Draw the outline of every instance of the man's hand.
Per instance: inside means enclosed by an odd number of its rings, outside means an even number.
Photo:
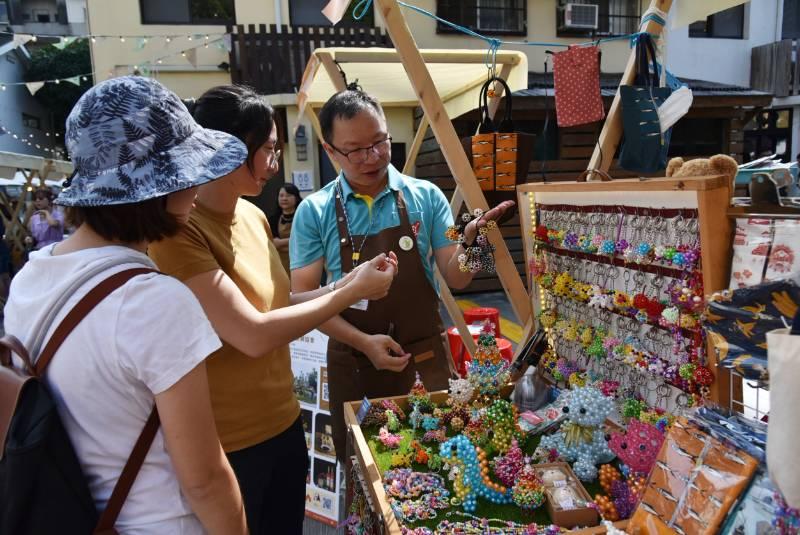
[[[411,357],[411,353],[405,353],[401,346],[389,336],[385,335],[377,334],[367,336],[364,343],[357,348],[368,357],[374,367],[378,370],[387,370],[395,372],[400,372],[407,366],[408,362]]]
[[[476,218],[466,225],[464,232],[465,241],[470,244],[474,242],[480,228],[486,226],[487,222],[500,220],[508,210],[514,207],[515,201],[505,201],[485,212],[481,218]]]

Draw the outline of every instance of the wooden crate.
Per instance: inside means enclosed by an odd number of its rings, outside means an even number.
[[[401,534],[401,528],[389,504],[382,482],[382,475],[373,457],[365,436],[357,419],[356,415],[361,405],[360,401],[344,403],[344,415],[346,424],[350,430],[348,441],[353,450],[360,465],[369,496],[376,510],[375,514],[382,521],[385,531],[389,535],[397,535]],[[405,411],[411,410],[407,401],[407,396],[395,396],[397,397],[377,398],[370,401],[379,402],[384,399],[389,399],[395,402]],[[571,531],[577,535],[590,535],[606,533],[606,529],[602,526]],[[447,391],[431,392],[431,400],[438,405],[443,405],[447,398]],[[627,520],[613,524],[621,529],[625,528]],[[512,386],[507,386],[503,391],[504,396],[510,394]]]
[[[672,208],[690,208],[698,210],[698,217],[704,291],[708,295],[728,287],[731,260],[733,224],[726,213],[730,203],[732,185],[725,176],[707,176],[703,177],[627,179],[609,181],[541,183],[529,183],[517,187],[518,199],[526,264],[532,259],[534,251],[532,217],[535,204],[541,202],[546,204],[627,205],[661,207],[654,204]],[[716,367],[715,353],[709,341],[707,348],[708,367],[714,371],[716,379],[711,388],[711,400],[723,406],[728,406],[731,394],[729,377],[726,369]],[[529,278],[533,311],[538,311],[539,306],[536,289]]]

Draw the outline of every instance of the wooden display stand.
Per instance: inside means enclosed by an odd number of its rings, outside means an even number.
[[[382,523],[385,533],[389,535],[400,535],[401,527],[392,510],[385,492],[382,481],[382,475],[372,455],[370,448],[356,416],[361,404],[355,401],[344,404],[344,417],[350,432],[348,441],[352,447],[361,469],[364,480],[372,503],[375,507],[375,513]],[[397,396],[370,400],[374,402],[379,402],[383,399],[389,399],[395,402],[405,411],[411,411],[406,396]],[[602,526],[575,530],[570,533],[582,535],[591,535],[605,533],[606,529]],[[431,392],[431,400],[438,405],[443,405],[447,398],[447,391]],[[508,396],[512,390],[510,385],[501,392],[502,396]],[[627,520],[613,524],[622,530],[627,524]]]
[[[674,179],[664,178],[618,180],[603,182],[567,182],[527,184],[518,186],[517,190],[520,209],[526,261],[530,261],[534,254],[532,216],[535,203],[600,205],[607,204],[697,209],[704,293],[708,295],[728,287],[730,266],[733,227],[727,213],[731,195],[731,185],[725,176],[709,176]],[[714,371],[716,379],[711,388],[711,400],[723,406],[728,406],[730,398],[730,383],[727,370],[716,367],[715,353],[709,343],[708,348],[708,366]],[[539,306],[535,291],[531,291],[532,307],[536,310]]]

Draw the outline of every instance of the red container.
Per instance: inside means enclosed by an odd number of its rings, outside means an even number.
[[[488,307],[475,307],[463,311],[465,321],[468,325],[477,324],[481,324],[488,319],[494,326],[494,335],[498,338],[502,336],[500,328],[500,314],[498,308]]]
[[[454,363],[459,374],[463,377],[466,372],[466,363],[471,361],[471,357],[468,352],[464,350],[462,341],[459,333],[456,327],[449,327],[447,332],[450,349]],[[513,348],[511,342],[506,339],[497,337],[496,341],[501,354],[504,359],[510,362],[513,358]],[[480,333],[480,328],[472,325],[468,325],[476,343]]]

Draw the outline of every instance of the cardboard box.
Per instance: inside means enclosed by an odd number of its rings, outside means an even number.
[[[565,528],[584,527],[590,527],[598,525],[600,520],[598,513],[594,508],[584,505],[592,502],[592,498],[575,475],[568,463],[553,463],[537,464],[533,466],[539,476],[547,470],[555,470],[563,474],[563,478],[557,475],[545,482],[546,506],[552,523]],[[563,498],[561,494],[568,494],[578,499],[574,500],[569,497]]]

